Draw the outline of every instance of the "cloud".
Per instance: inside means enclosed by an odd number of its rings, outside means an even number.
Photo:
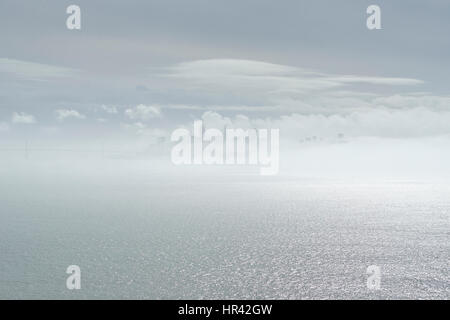
[[[298,112],[331,114],[372,107],[374,98],[381,97],[384,89],[392,92],[394,86],[402,88],[402,91],[411,91],[424,82],[422,80],[403,77],[386,77],[362,75],[342,75],[322,72],[291,66],[251,60],[225,59],[207,59],[180,63],[166,69],[164,73],[160,74],[162,81],[169,79],[166,89],[167,92],[173,92],[171,99],[175,96],[180,103],[169,107],[173,109],[200,110],[266,112]]]
[[[100,108],[107,113],[112,114],[117,114],[118,112],[117,108],[114,106],[101,105]]]
[[[22,112],[16,113],[18,112],[14,112],[12,116],[12,123],[17,124],[31,124],[36,123],[35,117],[32,115]]]
[[[283,90],[294,90],[304,92],[315,90],[329,89],[341,85],[336,81],[327,79],[326,77],[318,76],[316,73],[293,67],[257,61],[245,60],[221,59],[212,59],[210,60],[202,60],[182,63],[168,69],[167,77],[185,81],[188,88],[196,88],[205,91],[234,91],[243,94],[258,94]]]
[[[279,106],[275,105],[270,105],[266,106],[262,105],[253,106],[243,105],[183,105],[170,105],[164,106],[164,109],[183,110],[202,111],[244,111],[248,112],[271,111],[279,111],[283,109]]]
[[[412,137],[448,134],[450,97],[434,95],[431,93],[412,91],[423,82],[417,79],[344,75],[339,75],[314,71],[296,67],[249,60],[221,59],[211,59],[181,63],[165,69],[164,73],[152,78],[156,85],[149,86],[154,92],[155,104],[133,104],[126,107],[122,104],[135,100],[134,83],[131,87],[133,96],[118,101],[114,95],[106,104],[59,104],[55,106],[57,120],[63,121],[69,118],[82,119],[87,117],[76,110],[85,110],[89,107],[95,111],[94,121],[105,123],[101,127],[106,130],[125,122],[129,123],[129,129],[142,135],[149,130],[147,124],[149,120],[163,118],[163,109],[166,117],[161,127],[168,129],[175,125],[189,123],[195,117],[202,117],[207,125],[220,128],[225,126],[250,127],[280,127],[282,136],[297,139],[310,135],[331,136],[342,133],[349,137],[368,136],[399,137]],[[108,115],[123,114],[125,120],[112,121]],[[401,93],[391,94],[395,85],[401,85]],[[382,90],[384,85],[389,94]],[[57,109],[62,106],[68,109]]]
[[[42,80],[52,78],[57,78],[73,76],[73,74],[80,71],[70,68],[60,67],[44,64],[37,63],[5,58],[0,58],[0,73],[6,73],[15,76],[19,78],[24,78],[28,80]]]
[[[402,109],[422,107],[427,108],[438,111],[448,111],[450,106],[450,97],[446,96],[439,96],[427,94],[412,94],[408,95],[404,94],[396,94],[387,96],[377,97],[372,101],[374,105],[382,106],[397,109]]]
[[[233,117],[227,117],[213,111],[204,112],[201,117],[205,127],[223,130],[225,128],[279,128],[281,139],[299,141],[307,137],[315,136],[327,139],[334,138],[339,134],[352,138],[363,137],[404,138],[439,136],[450,136],[450,110],[443,112],[417,107],[418,108],[393,110],[386,108],[358,111],[348,114],[336,115],[311,114],[307,115],[295,113],[290,115],[283,115],[278,117],[266,118],[248,117],[239,113]]]
[[[158,118],[162,116],[159,106],[148,106],[141,104],[133,108],[126,109],[124,113],[126,117],[127,117],[132,120],[140,120],[144,121],[155,118]]]
[[[188,62],[184,62],[176,65],[170,68],[174,75],[194,77],[210,77],[214,75],[246,75],[253,76],[276,75],[285,75],[294,74],[301,71],[299,68],[264,62],[249,60],[227,59],[210,59],[206,60],[199,60]]]
[[[220,130],[222,130],[226,128],[227,127],[233,127],[233,121],[231,118],[223,116],[220,114],[216,112],[212,111],[208,111],[203,113],[201,117],[206,128],[216,128]]]
[[[222,59],[208,59],[181,63],[168,69],[167,77],[187,80],[206,87],[206,88],[219,87],[244,91],[245,90],[268,90],[271,92],[293,91],[294,92],[307,92],[317,90],[326,90],[353,84],[394,85],[415,85],[424,83],[420,80],[407,78],[383,77],[377,77],[350,75],[339,76],[331,74],[321,73],[301,68],[264,62],[248,60]]]
[[[404,86],[424,84],[424,81],[416,79],[406,78],[401,78],[379,77],[355,76],[339,76],[337,77],[330,77],[329,80],[338,82],[342,84],[351,83],[365,83],[379,85],[406,85]]]
[[[351,83],[367,83],[381,85],[415,85],[424,83],[422,80],[407,78],[362,76],[352,75],[343,75],[341,76],[314,71],[302,68],[265,62],[250,60],[226,59],[207,59],[181,63],[168,69],[171,76],[183,78],[221,80],[225,81],[233,79],[243,78],[256,81],[260,80],[278,82],[289,84],[303,84],[301,80],[306,80],[317,85],[323,85],[324,88]]]
[[[332,91],[323,91],[318,94],[302,95],[298,96],[294,94],[282,96],[274,97],[265,105],[243,105],[227,104],[221,105],[207,104],[195,105],[197,104],[184,105],[182,104],[161,106],[161,108],[185,111],[213,111],[231,113],[244,113],[274,115],[290,114],[294,113],[305,114],[315,114],[332,115],[336,114],[345,115],[358,111],[365,112],[370,112],[375,109],[404,109],[423,108],[431,110],[444,112],[449,110],[450,102],[450,97],[427,94],[418,94],[414,93],[406,94],[385,95],[366,92],[334,90]]]
[[[63,121],[68,118],[83,119],[87,118],[84,116],[86,115],[81,114],[77,111],[72,109],[57,109],[59,110],[55,110],[56,116],[58,121]]]
[[[313,114],[309,115],[293,114],[269,121],[255,121],[260,125],[265,122],[267,126],[278,127],[283,131],[286,136],[297,139],[310,136],[333,137],[342,132],[346,137],[374,137],[405,138],[450,135],[450,112],[439,112],[423,108],[418,108],[399,110],[394,110],[387,108],[381,108],[371,110],[357,111],[347,114],[337,115],[339,114],[331,115]]]

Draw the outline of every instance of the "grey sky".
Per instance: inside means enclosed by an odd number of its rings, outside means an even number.
[[[449,63],[450,41],[448,35],[450,28],[450,3],[444,0],[436,1],[375,1],[382,9],[382,31],[372,32],[365,28],[365,8],[374,1],[286,1],[278,2],[261,0],[255,1],[230,1],[224,2],[200,0],[186,1],[75,1],[82,9],[82,32],[71,32],[65,28],[65,8],[74,1],[15,1],[3,0],[0,9],[0,34],[2,41],[2,55],[19,59],[93,70],[119,72],[142,70],[142,66],[156,66],[174,61],[213,58],[241,58],[327,70],[331,72],[368,72],[378,75],[401,76],[425,78],[429,80],[446,76],[441,66]]]
[[[89,130],[97,130],[98,122],[124,126],[136,124],[125,113],[140,105],[155,106],[162,112],[159,118],[145,119],[152,129],[185,123],[207,111],[214,111],[230,118],[242,113],[248,117],[277,119],[285,115],[300,114],[343,115],[354,111],[371,113],[381,107],[395,110],[422,107],[432,112],[445,112],[444,120],[449,112],[450,20],[450,2],[445,0],[423,1],[228,1],[224,2],[200,0],[188,1],[18,1],[2,0],[0,5],[0,128],[14,127],[14,111],[35,116],[35,125],[74,127],[90,124]],[[366,27],[366,7],[377,3],[382,9],[382,30],[369,31]],[[76,4],[81,7],[82,31],[71,31],[66,28],[66,6]],[[103,105],[117,108],[117,113],[104,113]],[[61,112],[68,116],[61,119]]]

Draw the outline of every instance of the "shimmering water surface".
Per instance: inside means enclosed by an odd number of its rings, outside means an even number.
[[[447,184],[422,181],[378,181],[367,183],[316,180],[229,176],[223,179],[195,178],[142,177],[131,175],[112,177],[41,175],[6,176],[0,183],[0,299],[35,298],[175,299],[220,298],[329,299],[450,298],[449,257],[449,234],[450,188]],[[82,290],[68,291],[65,286],[67,265],[80,265],[82,276]],[[366,270],[369,265],[381,266],[381,291],[371,291],[366,288]]]

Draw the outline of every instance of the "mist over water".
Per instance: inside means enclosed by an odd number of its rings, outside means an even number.
[[[74,299],[196,299],[203,298],[342,299],[353,298],[364,299],[449,298],[449,235],[450,185],[445,177],[427,175],[392,176],[389,171],[382,177],[383,167],[374,168],[376,174],[363,176],[359,170],[348,171],[340,177],[314,177],[314,170],[296,173],[283,168],[278,176],[260,177],[256,168],[233,166],[172,166],[161,160],[75,157],[46,157],[32,152],[27,159],[16,156],[3,157],[2,163],[8,163],[8,170],[3,170],[0,185],[0,200],[2,204],[0,231],[0,298]],[[66,290],[67,265],[80,265],[82,272],[82,290]],[[381,266],[381,290],[368,291],[366,268],[370,265]],[[313,154],[305,151],[303,163]]]
[[[0,0],[0,299],[423,299],[450,299],[450,70],[450,0],[370,1],[346,0],[225,1],[185,0],[117,1],[45,1]],[[380,270],[380,283],[371,281],[370,270]],[[81,269],[81,289],[74,278]]]

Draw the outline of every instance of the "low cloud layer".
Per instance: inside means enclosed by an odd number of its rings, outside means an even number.
[[[142,103],[130,104],[93,103],[85,95],[78,103],[56,101],[54,109],[38,115],[47,128],[60,126],[59,137],[66,132],[77,136],[76,125],[83,125],[83,132],[114,132],[110,139],[115,139],[121,131],[126,137],[133,133],[140,139],[145,136],[154,137],[159,141],[177,127],[191,125],[193,120],[202,118],[207,125],[219,128],[226,126],[249,128],[280,128],[281,139],[299,141],[311,137],[329,138],[342,135],[348,138],[357,137],[375,137],[408,138],[450,135],[450,97],[419,91],[423,81],[418,79],[359,75],[340,75],[286,65],[257,61],[233,59],[208,59],[180,63],[148,72],[147,80],[140,81],[152,89],[152,82],[157,84],[158,91],[147,90],[133,93],[131,100],[140,94]],[[36,65],[32,63],[15,61],[18,68],[17,74],[39,75],[65,74],[64,68]],[[32,112],[20,110],[12,113],[11,124],[31,124],[37,122]],[[3,75],[9,76],[11,63],[3,58]],[[96,78],[93,84],[97,86],[108,86],[108,80]],[[7,119],[3,119],[3,132],[9,128]],[[49,84],[58,86],[58,81],[48,79]],[[71,125],[70,130],[64,127],[69,120]],[[74,107],[60,108],[63,103]],[[52,101],[44,109],[51,109]],[[48,130],[42,130],[48,137]],[[66,100],[75,99],[69,96]]]
[[[79,71],[70,68],[62,67],[51,65],[20,60],[4,58],[0,58],[0,74],[4,73],[9,75],[9,76],[23,80],[34,80],[39,81],[51,79],[55,79],[72,76]]]
[[[59,110],[55,110],[57,120],[59,121],[63,121],[70,118],[77,119],[81,120],[86,118],[85,115],[84,115],[77,111],[72,109],[57,109]]]
[[[14,124],[32,124],[36,123],[35,117],[33,115],[25,113],[26,112],[14,112],[12,116],[11,122]]]
[[[161,112],[159,107],[155,106],[148,106],[141,104],[135,107],[126,109],[124,113],[126,117],[133,120],[137,120],[146,121],[154,118],[158,118],[162,116]]]

